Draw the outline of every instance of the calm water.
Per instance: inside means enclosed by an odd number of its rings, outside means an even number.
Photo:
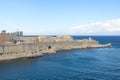
[[[10,61],[6,63],[0,63],[0,80],[120,80],[120,45],[118,45],[116,44],[111,47],[107,48],[88,49],[75,50],[60,52],[57,53],[59,54],[45,55],[44,57],[40,57],[31,59],[17,60]],[[114,36],[99,37],[95,36],[91,38],[93,38],[100,41],[101,43],[114,42],[120,42],[120,38],[119,36],[113,37]],[[80,37],[76,36],[75,39],[84,38],[88,38],[88,36],[84,37],[85,36]]]

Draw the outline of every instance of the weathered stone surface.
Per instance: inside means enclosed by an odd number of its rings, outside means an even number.
[[[36,39],[38,39],[38,41],[43,42],[53,42],[66,41],[70,41],[74,39],[70,36],[59,36],[61,35],[55,37],[45,36],[40,36]]]
[[[27,57],[34,57],[41,56],[45,54],[47,54],[56,53],[57,51],[64,50],[79,49],[85,48],[84,49],[88,48],[92,48],[107,47],[111,46],[110,42],[109,44],[104,44],[104,45],[97,43],[99,42],[92,39],[75,40],[72,39],[72,37],[68,36],[57,36],[55,40],[54,42],[54,40],[52,41],[50,40],[49,42],[49,39],[53,39],[53,37],[49,38],[51,37],[42,37],[41,39],[42,41],[33,42],[29,43],[24,42],[14,45],[16,44],[9,44],[11,43],[7,44],[7,43],[4,45],[0,45],[0,61],[5,60],[20,58]],[[45,39],[47,40],[48,38],[48,41],[44,41]]]

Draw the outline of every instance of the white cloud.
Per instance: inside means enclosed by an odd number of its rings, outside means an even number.
[[[120,35],[120,19],[112,19],[114,20],[110,20],[102,22],[98,22],[84,25],[76,26],[71,27],[70,32],[71,30],[72,34],[77,34],[86,35],[90,35],[88,34],[93,35]]]

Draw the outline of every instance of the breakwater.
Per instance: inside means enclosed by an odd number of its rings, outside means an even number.
[[[120,42],[113,42],[110,44],[120,44]]]
[[[109,44],[99,44],[99,42],[95,40],[91,39],[84,39],[82,40],[70,40],[64,41],[66,40],[54,42],[53,40],[52,42],[50,41],[51,42],[47,41],[48,42],[40,41],[36,41],[29,43],[25,42],[21,42],[18,44],[7,44],[7,43],[3,45],[0,45],[0,61],[5,60],[15,59],[20,58],[25,58],[34,57],[41,56],[45,54],[57,53],[55,52],[63,50],[79,49],[94,48],[107,47],[111,46],[110,42]]]

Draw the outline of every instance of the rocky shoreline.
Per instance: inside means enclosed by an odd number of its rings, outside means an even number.
[[[46,54],[50,54],[57,53],[59,51],[65,50],[80,49],[96,48],[100,48],[109,47],[111,46],[111,43],[105,44],[99,44],[99,42],[95,40],[91,39],[83,39],[81,40],[65,40],[61,41],[63,40],[59,41],[38,41],[29,43],[25,42],[22,42],[18,44],[7,44],[3,46],[1,44],[0,49],[0,61],[9,60],[21,58],[29,58],[42,56]]]

